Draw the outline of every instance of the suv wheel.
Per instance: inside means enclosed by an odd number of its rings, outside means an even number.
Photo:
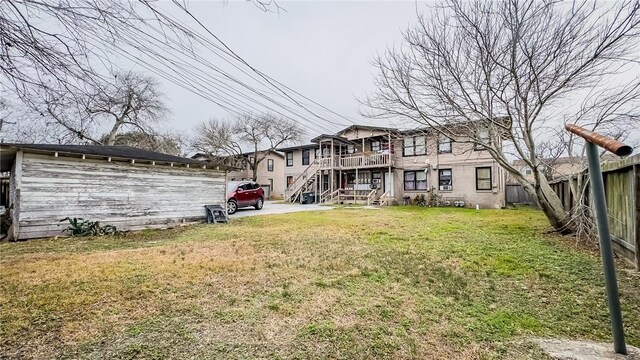
[[[257,210],[261,210],[263,208],[264,202],[263,198],[259,198],[257,201],[256,206],[255,204],[255,209]]]
[[[236,213],[237,209],[237,202],[234,200],[232,199],[228,201],[227,206],[227,210],[228,214],[232,214]]]

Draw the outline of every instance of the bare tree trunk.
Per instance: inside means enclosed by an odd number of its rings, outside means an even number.
[[[112,146],[115,144],[116,138],[117,133],[119,129],[123,122],[118,119],[112,128],[110,132],[107,141],[108,142],[104,145]]]
[[[570,213],[564,209],[563,205],[560,199],[550,186],[546,178],[543,175],[536,190],[536,198],[541,209],[544,213],[555,230],[556,230],[562,234],[569,234],[574,232],[574,227],[573,229]]]
[[[547,218],[554,229],[562,234],[571,234],[574,230],[571,220],[571,216],[569,212],[565,210],[560,199],[550,186],[545,176],[541,173],[539,173],[539,179],[536,185],[532,184],[518,174],[513,174],[516,180],[522,185],[525,190],[536,202]]]

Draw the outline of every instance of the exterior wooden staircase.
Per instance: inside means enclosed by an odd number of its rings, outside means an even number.
[[[285,191],[285,199],[289,202],[293,203],[296,202],[300,202],[302,199],[302,193],[314,190],[314,186],[316,181],[317,176],[321,166],[319,161],[316,160],[308,166],[296,179],[294,179],[293,183],[289,185]]]

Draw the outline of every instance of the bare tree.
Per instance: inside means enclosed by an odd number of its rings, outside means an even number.
[[[270,114],[258,115],[250,115],[238,116],[231,121],[210,120],[199,125],[196,129],[196,137],[193,142],[193,148],[208,155],[213,158],[226,158],[230,157],[245,161],[246,153],[252,153],[251,161],[247,160],[249,167],[252,171],[252,176],[255,181],[258,175],[258,165],[268,156],[269,152],[285,144],[299,142],[304,132],[299,125],[293,121],[276,117]]]
[[[47,89],[39,95],[23,101],[35,112],[40,123],[44,120],[49,132],[52,128],[57,127],[56,133],[61,133],[77,142],[86,142],[95,144],[114,145],[119,132],[135,131],[143,133],[148,137],[153,137],[157,126],[163,122],[169,112],[163,102],[163,95],[155,78],[131,72],[114,74],[112,82],[104,82],[95,87],[87,87],[81,92],[69,92],[65,89]],[[107,137],[101,137],[105,132]]]
[[[6,100],[2,98],[0,98],[0,134],[3,134],[3,127],[4,129],[6,124],[7,125],[11,126],[16,124],[15,121],[11,121],[12,112],[9,107]]]
[[[21,125],[15,129],[18,134],[25,128],[40,130],[49,126],[53,117],[64,137],[57,136],[55,141],[68,142],[67,135],[72,134],[76,141],[94,143],[98,142],[96,124],[92,117],[85,115],[89,101],[93,107],[103,100],[102,107],[97,110],[123,114],[123,110],[109,107],[115,100],[110,96],[121,96],[114,102],[119,103],[126,94],[123,82],[114,85],[124,91],[119,93],[106,84],[114,84],[114,79],[109,75],[123,62],[142,68],[221,105],[207,90],[211,87],[200,82],[203,76],[210,80],[213,75],[202,76],[194,73],[193,62],[215,73],[222,71],[202,57],[202,48],[237,62],[243,60],[199,21],[189,9],[187,2],[174,0],[169,3],[143,0],[116,2],[109,0],[0,0],[0,91],[9,91],[19,100],[29,103],[38,102],[43,116],[29,117],[27,126]],[[265,11],[279,10],[278,4],[272,0],[252,0],[253,4]],[[139,117],[132,109],[125,122]],[[46,132],[42,134],[36,133],[32,138],[50,138]],[[132,83],[143,78],[134,75],[128,79]],[[128,124],[135,127],[142,122],[132,121]],[[119,119],[113,127],[119,127],[123,120]],[[230,77],[229,82],[240,81]],[[185,22],[184,17],[193,21]],[[102,93],[95,89],[105,89]],[[147,131],[138,127],[137,131]]]
[[[564,120],[607,133],[618,131],[626,133],[637,124],[640,94],[640,84],[637,75],[640,16],[640,5],[636,0],[599,4],[588,1],[561,2],[553,1],[538,2],[521,0],[497,1],[473,1],[445,0],[434,7],[430,17],[420,16],[418,24],[404,33],[404,45],[399,49],[392,49],[375,60],[380,73],[377,83],[379,91],[366,99],[371,116],[404,118],[430,126],[444,135],[484,147],[500,165],[510,173],[538,203],[555,229],[567,234],[574,230],[569,212],[565,211],[558,197],[552,190],[544,173],[538,144],[551,136],[548,129],[560,129]],[[509,161],[514,157],[520,159],[533,171],[533,180],[529,180]]]
[[[66,88],[70,90],[81,90],[85,84],[95,84],[106,75],[101,69],[111,69],[113,55],[127,55],[128,50],[134,49],[147,52],[153,56],[160,55],[167,49],[161,45],[174,44],[185,52],[193,51],[193,43],[199,35],[169,13],[159,2],[142,0],[118,2],[107,0],[52,0],[48,1],[32,0],[0,0],[0,72],[3,84],[22,96],[28,96],[33,88]],[[280,10],[276,1],[252,0],[254,4],[264,11]],[[186,3],[174,0],[174,8],[190,16]]]
[[[102,89],[91,96],[87,110],[93,121],[104,118],[106,123],[110,124],[107,140],[103,143],[107,145],[115,144],[117,134],[124,129],[141,133],[150,138],[153,138],[154,127],[164,120],[169,111],[165,106],[163,100],[163,95],[160,91],[158,82],[151,77],[131,72],[116,74],[114,84],[106,89]]]
[[[116,135],[112,145],[128,146],[178,156],[182,156],[184,144],[183,137],[175,134],[155,134],[151,136],[147,133],[139,131],[131,131],[127,132],[123,132]],[[106,134],[100,139],[104,142],[107,142],[110,135]]]

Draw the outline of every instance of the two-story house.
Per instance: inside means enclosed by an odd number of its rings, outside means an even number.
[[[276,151],[258,151],[257,156],[266,156],[258,165],[256,182],[263,188],[267,199],[283,199],[285,195],[286,185],[283,179],[285,161],[283,154]],[[213,158],[205,154],[198,153],[192,156],[193,159],[208,161],[218,164],[223,164],[237,169],[228,172],[227,179],[229,181],[253,180],[253,171],[249,164],[253,163],[256,152],[245,153],[240,156],[225,156]]]
[[[304,193],[313,193],[317,201],[337,203],[406,203],[422,197],[429,203],[436,203],[440,205],[492,208],[504,206],[505,173],[485,149],[472,144],[442,137],[436,131],[425,129],[402,131],[393,128],[353,125],[335,134],[325,134],[312,139],[312,144],[278,149],[285,153],[285,198],[291,201],[300,201]]]

